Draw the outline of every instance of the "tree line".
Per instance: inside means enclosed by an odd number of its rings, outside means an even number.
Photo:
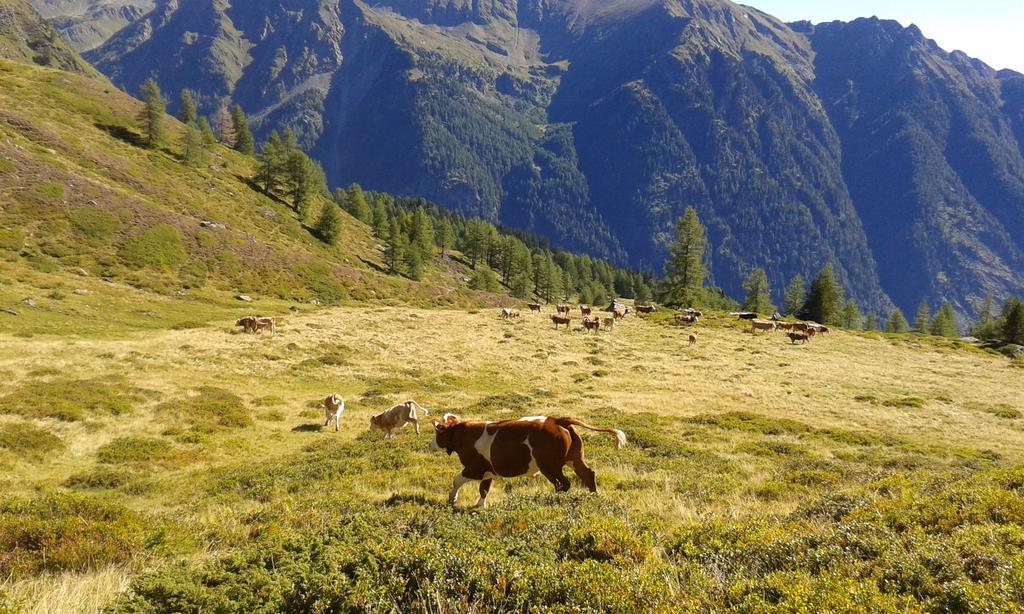
[[[404,275],[412,279],[421,279],[424,274],[423,263],[451,256],[456,249],[472,271],[468,286],[479,291],[494,292],[506,291],[514,297],[548,302],[575,301],[590,305],[605,305],[615,298],[628,298],[647,303],[652,299],[652,275],[613,266],[609,261],[550,248],[545,240],[521,231],[510,231],[478,218],[468,218],[420,198],[407,198],[384,193],[366,192],[354,184],[347,189],[334,191],[334,200],[352,216],[368,224],[385,248],[385,261],[389,273]]]

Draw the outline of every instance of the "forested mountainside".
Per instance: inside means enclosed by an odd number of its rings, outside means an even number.
[[[819,25],[785,24],[759,11],[722,0],[538,0],[481,2],[417,0],[314,0],[253,1],[165,0],[86,56],[102,71],[131,92],[153,74],[166,92],[195,89],[204,112],[211,113],[226,101],[242,104],[260,135],[290,125],[324,165],[331,182],[429,198],[457,211],[548,236],[555,244],[645,268],[660,269],[677,220],[686,206],[695,206],[709,229],[712,280],[734,296],[753,267],[765,267],[777,296],[793,275],[811,276],[830,260],[848,291],[872,311],[885,312],[893,301],[909,312],[922,299],[951,300],[961,313],[972,313],[985,293],[1003,295],[1024,290],[1024,139],[1024,76],[941,50],[917,29],[875,19]]]
[[[0,0],[0,58],[30,63],[99,77],[97,72],[74,51],[67,46],[51,25],[22,0]]]

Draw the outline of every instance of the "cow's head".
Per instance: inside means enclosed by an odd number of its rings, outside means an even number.
[[[370,418],[370,425],[371,429],[383,430],[380,423],[381,415],[375,415]]]
[[[458,417],[450,413],[444,415],[442,420],[434,420],[435,435],[430,444],[430,449],[434,451],[441,450],[445,450],[450,456],[455,450],[455,444],[453,440],[452,428],[460,423]]]

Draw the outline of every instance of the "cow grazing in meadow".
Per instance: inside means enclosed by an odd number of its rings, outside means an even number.
[[[656,306],[652,305],[640,305],[635,308],[639,314],[648,314],[656,312]]]
[[[615,325],[615,317],[606,317],[602,319],[603,325],[606,330],[613,330]]]
[[[564,304],[556,304],[556,312],[560,314],[569,314],[571,309],[570,305]]]
[[[274,318],[264,317],[256,317],[256,331],[258,332],[269,331],[272,336],[276,333],[276,324]]]
[[[396,405],[381,413],[370,418],[370,427],[383,431],[385,440],[393,438],[394,431],[402,429],[409,423],[414,423],[416,434],[420,434],[418,409],[425,416],[429,415],[428,410],[411,399],[403,403]]]
[[[520,313],[518,310],[509,308],[503,308],[501,312],[501,318],[505,319],[520,318]]]
[[[674,318],[677,324],[685,325],[696,324],[699,320],[699,316],[695,315],[685,314],[675,314]]]
[[[335,393],[324,399],[323,403],[325,410],[325,421],[324,426],[326,426],[333,420],[336,432],[340,430],[340,418],[345,408],[345,400],[339,397]]]
[[[555,314],[552,314],[550,317],[554,324],[556,331],[559,325],[565,325],[568,329],[571,324],[571,318],[567,316],[563,316]]]
[[[624,306],[616,307],[613,313],[613,317],[616,319],[624,319],[628,313],[628,307]]]
[[[759,330],[770,331],[775,331],[776,323],[772,321],[768,321],[760,320],[754,319],[756,320],[751,320],[751,332],[755,335]]]
[[[601,325],[599,318],[595,317],[591,318],[587,316],[583,318],[583,326],[585,330],[592,330],[596,334],[599,332]]]
[[[689,334],[688,343],[688,347],[692,347],[696,345],[698,337],[696,332],[692,332]]]
[[[805,343],[809,340],[809,334],[802,332],[790,332],[786,334],[794,345],[798,341]]]
[[[242,326],[244,333],[253,334],[257,332],[257,318],[254,316],[247,316],[237,320],[234,326]]]
[[[455,415],[447,414],[442,421],[434,421],[435,435],[430,446],[432,450],[443,450],[449,454],[457,454],[463,468],[454,478],[452,488],[449,493],[449,503],[455,506],[461,488],[468,482],[480,482],[477,507],[483,507],[494,477],[515,477],[540,473],[554,485],[556,492],[566,492],[572,484],[562,471],[565,466],[570,466],[591,493],[597,490],[595,472],[584,461],[583,441],[573,427],[613,434],[619,450],[626,445],[626,434],[618,429],[594,427],[574,419],[537,416],[524,419],[493,422],[462,422]]]
[[[538,303],[528,303],[527,306],[531,312],[540,312],[541,310],[541,305]]]
[[[578,305],[582,315],[586,317],[590,315],[592,311],[592,308],[586,305]]]

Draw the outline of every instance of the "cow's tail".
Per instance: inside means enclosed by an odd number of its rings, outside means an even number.
[[[627,444],[627,440],[626,433],[622,430],[611,428],[605,428],[595,427],[578,420],[570,418],[557,418],[556,423],[563,427],[572,426],[578,426],[594,432],[603,432],[613,434],[616,440],[616,445],[617,449],[623,449]]]
[[[416,408],[421,411],[422,411],[423,415],[425,416],[429,415],[429,411],[426,408],[414,401],[410,400],[409,403]]]

